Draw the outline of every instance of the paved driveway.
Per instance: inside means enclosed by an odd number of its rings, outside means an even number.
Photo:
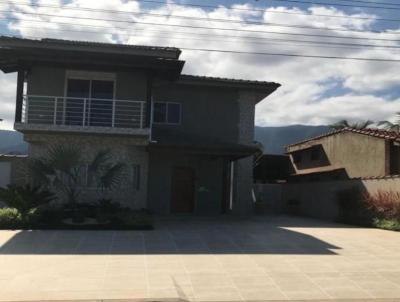
[[[123,299],[146,298],[184,299],[202,301],[220,301],[314,299],[387,298],[400,298],[400,233],[371,229],[356,228],[306,219],[283,217],[260,217],[252,219],[242,220],[222,218],[206,219],[190,218],[159,220],[155,231],[136,232],[132,231],[21,231],[0,231],[0,300]]]

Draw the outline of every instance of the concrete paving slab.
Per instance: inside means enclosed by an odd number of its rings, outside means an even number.
[[[81,301],[151,301],[249,301],[400,301],[400,233],[366,228],[359,228],[297,217],[262,217],[243,219],[220,217],[209,218],[177,217],[157,219],[155,231],[0,231],[0,301]]]

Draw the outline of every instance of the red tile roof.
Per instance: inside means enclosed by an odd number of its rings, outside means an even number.
[[[384,129],[378,129],[368,128],[362,129],[346,128],[342,128],[344,129],[336,130],[332,131],[315,137],[309,138],[305,140],[292,144],[286,146],[286,148],[294,146],[305,143],[311,141],[316,140],[333,135],[334,135],[345,132],[349,132],[361,134],[379,138],[398,141],[400,142],[400,132],[383,130]]]

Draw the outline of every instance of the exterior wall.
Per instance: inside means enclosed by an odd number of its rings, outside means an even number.
[[[153,139],[158,140],[158,133],[162,133],[167,140],[169,135],[174,138],[174,134],[193,135],[200,138],[211,139],[216,139],[227,142],[238,142],[239,109],[237,100],[239,95],[235,90],[223,88],[182,85],[178,85],[171,83],[155,87],[153,93],[153,101],[166,102],[176,102],[181,103],[182,117],[181,125],[153,125]],[[171,134],[164,133],[169,130]]]
[[[356,177],[383,176],[387,175],[387,147],[384,139],[348,132],[343,132],[338,134],[325,137],[318,140],[311,141],[298,146],[291,147],[289,151],[291,154],[291,161],[296,174],[315,172],[321,172],[334,169],[345,168],[349,178]],[[318,145],[322,146],[322,160],[313,161],[311,158],[311,153],[310,149],[301,150],[296,152],[302,153],[302,163],[294,163],[293,152],[299,149],[307,148]]]
[[[9,184],[22,185],[27,182],[27,158],[20,156],[0,156],[0,186],[5,186]]]
[[[43,66],[33,66],[27,76],[27,95],[52,96],[64,96],[65,74],[65,69]]]
[[[67,69],[43,66],[34,66],[28,74],[27,79],[27,95],[53,96],[57,96],[61,97],[65,95],[66,75]],[[116,76],[116,99],[127,100],[145,101],[146,95],[147,76],[144,72],[140,72],[115,72]],[[97,72],[92,70],[88,72],[96,73]],[[75,70],[77,69],[71,68],[70,70]]]
[[[47,147],[57,144],[66,144],[78,146],[82,154],[85,163],[89,163],[99,150],[110,149],[114,162],[122,162],[126,164],[128,168],[126,180],[122,185],[121,188],[111,192],[109,194],[113,201],[118,202],[125,206],[133,208],[146,208],[147,192],[148,156],[146,149],[146,140],[137,138],[124,137],[99,136],[56,134],[25,134],[24,137],[29,144],[29,156],[33,158],[45,155]],[[95,202],[100,196],[98,191],[94,188],[88,188],[82,188],[81,200],[87,202]],[[140,177],[140,189],[136,190],[130,175],[132,166],[137,164],[140,165],[141,174]]]
[[[255,196],[258,201],[262,201],[265,205],[266,203],[267,214],[274,214],[283,212],[283,205],[282,198],[283,184],[254,184],[254,190]]]
[[[274,186],[280,186],[282,193],[281,198],[277,200],[270,200],[271,195],[276,193],[277,188],[270,185],[259,184],[255,185],[255,190],[262,200],[268,203],[275,212],[281,213],[288,210],[288,205],[291,200],[299,201],[299,210],[298,214],[318,218],[332,220],[336,220],[339,215],[339,209],[337,199],[337,193],[342,190],[354,188],[355,187],[370,193],[375,193],[379,190],[400,192],[400,177],[362,180],[358,179],[320,182],[312,182],[297,184],[288,183]],[[263,196],[269,197],[263,200]]]
[[[222,183],[223,179],[223,160],[219,158],[210,158],[206,156],[202,156],[179,154],[168,152],[151,152],[149,160],[149,174],[148,197],[148,208],[158,214],[170,214],[171,185],[173,166],[193,168],[195,172],[194,197],[195,208],[194,211],[195,214],[219,214],[221,211],[221,206],[223,191]]]

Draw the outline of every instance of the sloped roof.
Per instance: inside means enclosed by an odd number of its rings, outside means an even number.
[[[69,40],[47,38],[39,39],[31,39],[8,36],[0,36],[0,42],[6,46],[19,47],[23,47],[60,48],[64,48],[69,47],[75,50],[87,50],[113,53],[130,54],[130,52],[143,51],[153,52],[155,51],[162,52],[171,58],[178,59],[181,53],[180,48],[171,47],[151,46],[139,45],[98,42],[87,41]]]
[[[344,129],[336,130],[332,131],[315,137],[309,138],[293,144],[287,145],[286,148],[306,143],[315,140],[334,135],[341,133],[348,132],[354,133],[371,136],[373,137],[392,140],[400,142],[400,132],[369,128],[362,129],[346,128],[342,128]]]
[[[265,85],[274,86],[278,87],[281,86],[279,83],[273,82],[264,81],[250,80],[238,79],[230,78],[216,77],[204,76],[190,75],[184,74],[180,76],[180,80],[184,80],[203,81],[208,81],[224,83],[235,84],[247,84],[265,86]]]
[[[48,38],[44,38],[40,40],[45,43],[51,43],[79,45],[101,46],[106,46],[122,48],[130,48],[137,49],[135,48],[150,49],[170,50],[173,51],[180,51],[180,49],[173,47],[151,46],[142,45],[122,44],[109,43],[101,42],[83,41],[73,40],[67,40]]]

